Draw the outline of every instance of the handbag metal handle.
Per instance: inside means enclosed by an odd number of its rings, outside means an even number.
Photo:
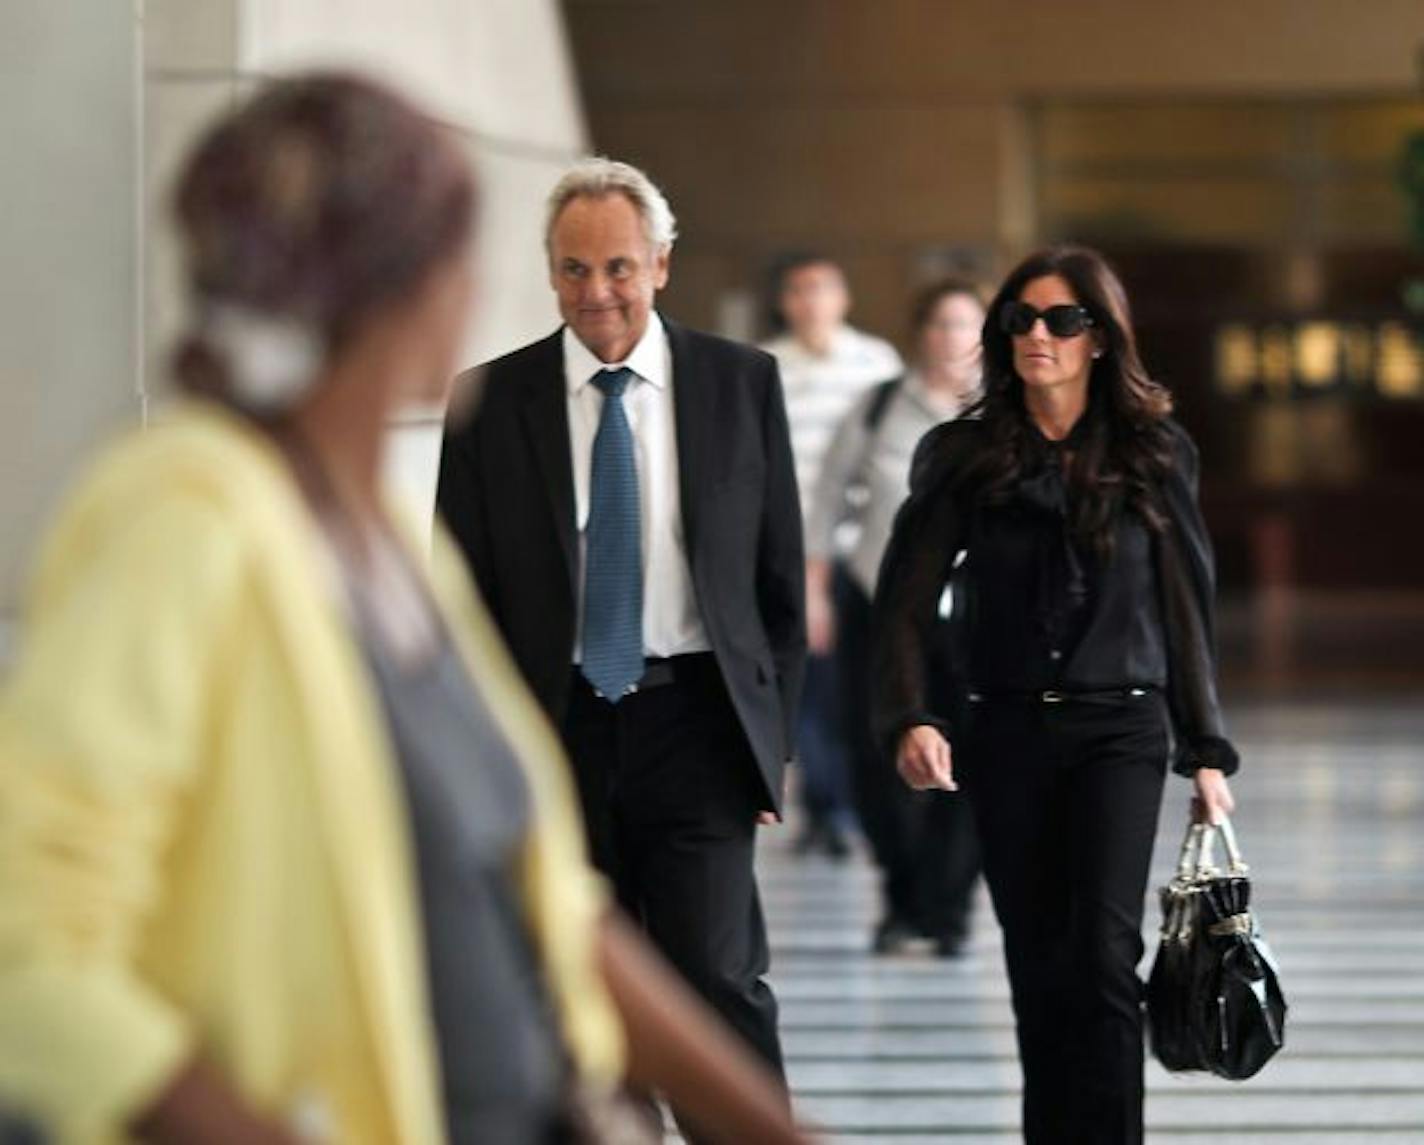
[[[1199,880],[1216,876],[1218,872],[1213,860],[1214,841],[1220,836],[1226,850],[1228,866],[1227,874],[1233,877],[1244,877],[1249,871],[1249,866],[1244,862],[1233,827],[1228,817],[1224,816],[1219,824],[1193,824],[1201,828],[1195,873],[1195,878]]]
[[[1249,867],[1244,860],[1232,825],[1229,817],[1223,816],[1221,821],[1215,828],[1226,846],[1229,866],[1229,873],[1235,876],[1245,876],[1249,871]]]
[[[1229,819],[1224,817],[1219,824],[1189,821],[1179,854],[1175,882],[1181,886],[1218,876],[1220,872],[1214,862],[1215,841],[1219,836],[1226,852],[1228,876],[1243,877],[1248,874],[1250,868],[1243,858],[1234,829]]]
[[[1192,881],[1197,869],[1202,837],[1205,829],[1205,824],[1189,820],[1179,855],[1177,870],[1177,882],[1187,883]]]

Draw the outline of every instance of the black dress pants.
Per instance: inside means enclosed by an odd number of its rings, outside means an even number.
[[[599,697],[577,670],[563,733],[574,766],[594,864],[610,878],[623,910],[642,924],[657,947],[693,987],[779,1076],[784,1073],[777,1026],[777,1003],[764,977],[769,968],[769,948],[753,867],[757,810],[764,805],[762,780],[711,653],[673,658],[674,680],[627,696],[614,705]]]
[[[837,572],[836,591],[839,626],[837,654],[847,741],[850,745],[852,786],[857,814],[882,876],[882,893],[887,913],[931,936],[958,939],[967,935],[973,892],[979,871],[979,851],[971,809],[962,795],[943,792],[916,792],[903,782],[884,750],[873,742],[870,726],[870,648],[871,600],[844,572]]]
[[[1143,1042],[1142,985],[1135,969],[1144,952],[1140,928],[1169,749],[1167,712],[1159,692],[1142,695],[1045,703],[1036,698],[990,700],[973,705],[969,727],[956,751],[957,770],[979,823],[986,876],[1003,933],[1024,1081],[1024,1136],[1029,1145],[1118,1145],[1143,1141]]]

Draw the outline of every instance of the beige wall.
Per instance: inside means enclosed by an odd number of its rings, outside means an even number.
[[[564,0],[580,60],[601,63],[594,75],[585,70],[586,90],[602,106],[607,96],[624,101],[659,99],[684,104],[785,102],[792,98],[896,102],[1041,93],[1292,93],[1304,90],[1350,93],[1414,87],[1424,12],[1416,0],[1197,0],[1189,4],[1150,0],[805,0]]]
[[[0,486],[0,617],[12,613],[22,575],[44,516],[95,440],[116,426],[140,421],[145,406],[164,400],[166,350],[184,322],[175,245],[163,216],[170,181],[197,132],[266,76],[309,66],[353,66],[373,71],[413,92],[458,132],[483,181],[480,320],[472,328],[465,356],[471,363],[545,332],[556,319],[541,261],[542,196],[565,164],[584,149],[585,131],[555,0],[72,0],[9,0],[0,16],[0,120],[13,147],[0,178],[0,344],[6,347],[0,409],[5,481]],[[416,412],[393,429],[392,478],[420,507],[430,503],[439,427],[431,412]]]
[[[457,131],[482,179],[483,207],[478,255],[481,292],[464,356],[472,364],[548,331],[556,317],[541,262],[542,196],[565,164],[583,150],[585,133],[558,8],[551,0],[149,0],[146,71],[149,130],[157,145],[149,166],[148,191],[154,222],[148,238],[151,251],[148,386],[162,390],[164,348],[182,324],[173,247],[159,208],[174,165],[196,127],[263,76],[314,67],[355,67],[380,75],[412,93]],[[433,502],[440,411],[412,411],[393,430],[388,466],[392,481],[420,514]]]
[[[1179,139],[1231,150],[1233,136],[1257,158],[1253,137],[1263,132],[1290,149],[1282,165],[1317,161],[1291,123],[1293,101],[1393,102],[1396,119],[1419,119],[1397,106],[1417,97],[1424,5],[1408,0],[1204,0],[1185,5],[1139,0],[776,0],[564,0],[595,147],[644,165],[663,182],[684,225],[669,303],[693,322],[716,323],[720,296],[754,280],[775,252],[799,246],[823,247],[845,260],[854,278],[862,322],[898,334],[905,300],[916,281],[945,266],[994,271],[1061,220],[1078,218],[1104,194],[1093,167],[1078,162],[1085,133],[1121,146],[1111,158],[1136,165],[1108,188],[1123,218],[1138,205],[1121,186],[1140,175],[1147,203],[1166,169],[1130,146],[1134,133],[1172,151]],[[1168,189],[1167,226],[1214,241],[1284,242],[1297,215],[1278,206],[1293,195],[1227,171],[1224,197],[1207,188]],[[1325,242],[1382,241],[1400,231],[1391,213],[1387,152],[1393,135],[1342,179],[1323,188],[1318,218]],[[1345,140],[1367,137],[1380,118],[1370,107]]]
[[[138,114],[135,72],[136,30],[131,10],[120,3],[94,4],[85,0],[9,0],[0,16],[0,113],[7,156],[0,170],[0,491],[0,601],[13,600],[25,556],[64,479],[94,440],[116,420],[136,416],[138,345]]]

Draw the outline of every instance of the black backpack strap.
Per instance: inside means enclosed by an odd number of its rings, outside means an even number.
[[[876,431],[885,415],[890,402],[904,381],[903,375],[883,382],[877,385],[871,399],[864,412],[863,423],[865,429],[872,433]]]

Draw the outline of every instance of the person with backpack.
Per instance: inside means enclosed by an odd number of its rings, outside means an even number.
[[[951,277],[932,284],[918,294],[910,314],[915,360],[910,370],[866,391],[840,423],[822,467],[806,519],[808,570],[808,604],[838,617],[837,674],[856,810],[882,876],[884,911],[871,938],[876,953],[894,953],[919,936],[930,937],[943,957],[958,954],[966,937],[970,901],[979,866],[972,824],[961,802],[942,792],[912,792],[898,778],[890,761],[877,750],[870,733],[869,621],[877,574],[898,508],[907,493],[911,457],[921,437],[940,423],[959,416],[978,399],[980,383],[979,336],[986,311],[971,283]],[[946,642],[952,641],[953,625],[946,625]]]

